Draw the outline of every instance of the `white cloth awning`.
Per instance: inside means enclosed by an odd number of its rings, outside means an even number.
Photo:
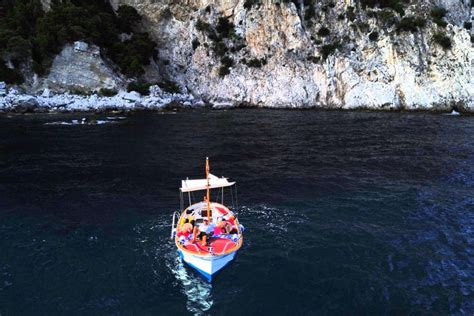
[[[194,179],[192,180],[182,180],[182,184],[180,188],[181,192],[189,192],[203,190],[207,189],[207,179]],[[225,178],[219,178],[209,173],[209,187],[210,189],[226,187],[231,186],[235,184],[235,182],[230,182]]]

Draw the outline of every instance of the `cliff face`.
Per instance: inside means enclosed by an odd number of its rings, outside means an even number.
[[[108,89],[117,89],[123,84],[124,79],[116,73],[108,63],[101,58],[100,53],[100,48],[96,46],[87,44],[83,42],[76,42],[72,45],[66,45],[61,52],[55,57],[49,75],[36,83],[36,89],[40,91],[42,87],[47,87],[56,91],[64,92],[71,91],[98,91],[103,88]]]
[[[405,17],[418,17],[425,21],[425,25],[406,30],[400,27],[401,15],[392,10],[362,8],[351,0],[321,1],[308,6],[302,1],[270,1],[224,0],[217,1],[203,0],[176,1],[172,0],[110,0],[113,7],[125,4],[135,7],[144,18],[143,29],[148,30],[159,44],[159,71],[177,82],[190,91],[217,105],[247,104],[274,107],[296,107],[315,106],[340,108],[441,109],[454,105],[467,111],[474,111],[472,72],[473,52],[469,31],[461,25],[470,18],[470,4],[459,0],[419,1],[404,8]],[[430,11],[435,5],[447,8],[446,20],[449,24],[444,27],[436,25],[430,17]],[[442,34],[451,39],[451,48],[444,48],[434,41]],[[230,29],[222,18],[233,24]]]

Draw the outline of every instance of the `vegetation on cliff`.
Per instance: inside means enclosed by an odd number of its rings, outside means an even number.
[[[0,21],[0,80],[9,83],[21,83],[23,78],[19,70],[22,66],[30,66],[35,73],[42,75],[47,73],[55,55],[59,53],[65,44],[79,40],[95,44],[102,48],[104,55],[117,64],[123,74],[129,77],[137,77],[144,73],[143,67],[149,64],[150,60],[154,53],[156,44],[152,41],[147,33],[140,33],[134,31],[142,19],[134,8],[127,6],[121,6],[115,13],[107,1],[79,0],[64,1],[61,3],[53,3],[50,11],[44,12],[39,0],[20,0],[15,2],[7,1],[4,10],[4,17]]]

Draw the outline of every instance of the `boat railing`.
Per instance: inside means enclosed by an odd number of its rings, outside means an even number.
[[[175,211],[172,216],[172,224],[171,228],[170,239],[174,239],[173,238],[175,235],[176,231],[176,227],[179,221],[180,213],[179,211]]]

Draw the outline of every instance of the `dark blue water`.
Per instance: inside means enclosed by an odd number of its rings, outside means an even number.
[[[236,314],[373,315],[439,314],[472,315],[474,311],[474,118],[426,114],[255,110],[135,114],[115,124],[66,126],[44,124],[49,122],[79,120],[83,115],[60,115],[0,117],[0,315],[67,315],[74,314],[121,315]],[[212,172],[238,181],[240,221],[246,226],[245,244],[234,261],[209,284],[180,261],[169,237],[171,213],[179,207],[178,188],[183,177],[203,177],[205,156],[210,156]]]

